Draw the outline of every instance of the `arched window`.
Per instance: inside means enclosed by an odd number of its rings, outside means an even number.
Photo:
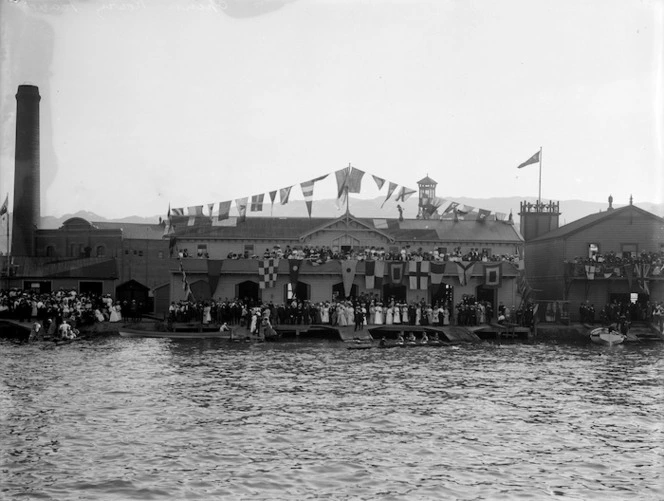
[[[105,257],[106,255],[106,250],[104,245],[98,245],[96,248],[96,254],[95,252],[96,257]]]
[[[45,251],[46,258],[47,257],[55,257],[55,247],[52,245],[47,245]]]

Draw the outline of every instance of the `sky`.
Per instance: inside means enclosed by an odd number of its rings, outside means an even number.
[[[293,186],[292,198],[303,199],[299,184],[350,165],[409,189],[427,175],[438,182],[437,195],[444,197],[537,197],[539,186],[539,163],[516,169],[542,147],[541,187],[542,199],[605,201],[611,193],[615,204],[664,201],[663,122],[664,0],[416,0],[412,1],[318,0],[0,0],[0,190],[13,201],[16,90],[20,84],[37,85],[41,93],[41,214],[58,216],[84,209],[108,218],[165,214],[168,208],[223,202]],[[335,197],[336,182],[333,174],[315,185],[314,199]],[[366,175],[360,198],[386,195]]]

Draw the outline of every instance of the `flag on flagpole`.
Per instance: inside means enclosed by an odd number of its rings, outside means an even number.
[[[532,156],[527,160],[519,165],[518,166],[519,169],[531,164],[538,163],[540,160],[540,151],[537,152],[537,153]]]

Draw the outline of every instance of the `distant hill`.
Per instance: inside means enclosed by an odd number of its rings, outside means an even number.
[[[519,221],[518,213],[521,201],[535,202],[537,198],[507,197],[499,197],[482,199],[444,196],[444,198],[474,207],[508,214],[512,212],[517,228]],[[381,208],[384,198],[364,199],[351,198],[349,204],[350,212],[359,217],[384,218],[398,218],[397,202],[390,200]],[[159,215],[145,217],[135,216],[113,219],[109,219],[91,212],[82,210],[72,214],[66,214],[59,217],[45,216],[41,218],[40,229],[57,229],[69,218],[80,217],[89,221],[104,221],[153,224],[159,222]],[[559,222],[561,226],[591,214],[607,210],[608,203],[591,202],[579,200],[560,201],[561,218]],[[308,217],[304,200],[292,200],[285,205],[265,203],[262,212],[248,212],[248,217],[257,216],[270,217]],[[346,206],[338,207],[335,199],[322,199],[313,202],[312,217],[333,217],[343,215]],[[401,204],[405,218],[414,218],[417,213],[418,198],[413,196]],[[635,204],[649,212],[664,218],[664,203],[658,204],[647,202]],[[3,222],[0,237],[0,253],[6,253],[6,227]],[[624,206],[624,204],[614,204],[615,209]],[[235,207],[230,214],[234,215]]]

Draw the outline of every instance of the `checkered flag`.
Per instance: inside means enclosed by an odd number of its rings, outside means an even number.
[[[259,285],[260,289],[270,288],[275,286],[277,278],[278,272],[279,258],[268,258],[259,261],[259,278],[260,276]]]

